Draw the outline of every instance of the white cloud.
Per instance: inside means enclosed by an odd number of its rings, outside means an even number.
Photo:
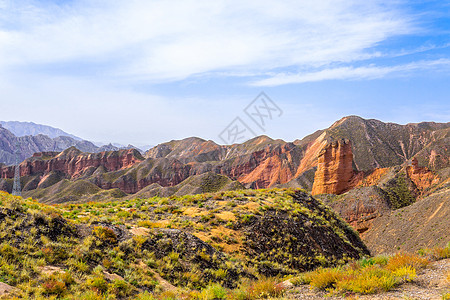
[[[387,4],[380,1],[335,0],[321,1],[258,1],[254,0],[244,1],[231,0],[205,1],[192,0],[156,1],[127,0],[119,1],[85,0],[62,6],[37,4],[33,1],[20,1],[18,5],[12,1],[0,2],[0,64],[0,68],[46,64],[69,63],[81,60],[91,63],[102,62],[114,63],[114,68],[110,74],[157,81],[182,79],[192,75],[207,72],[265,71],[272,69],[293,66],[303,68],[323,66],[338,62],[351,62],[380,54],[368,51],[377,44],[394,36],[411,33],[415,30],[410,19],[393,4]]]
[[[362,79],[372,79],[381,78],[389,74],[404,74],[416,70],[424,70],[433,69],[439,67],[444,67],[449,69],[450,65],[450,59],[437,59],[439,60],[423,61],[400,65],[383,67],[374,65],[359,67],[343,67],[333,68],[312,72],[307,72],[295,74],[289,73],[282,73],[276,74],[268,78],[256,81],[251,84],[254,86],[275,86],[287,84],[313,82],[325,80],[341,79],[345,80]]]

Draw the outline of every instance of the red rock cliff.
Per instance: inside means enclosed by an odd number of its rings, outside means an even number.
[[[296,170],[291,166],[295,165],[291,162],[293,161],[291,150],[289,146],[282,146],[271,151],[267,151],[255,153],[254,157],[257,162],[256,168],[252,169],[250,168],[241,170],[241,175],[236,179],[243,184],[254,183],[254,188],[266,188],[271,187],[277,184],[282,184],[287,182],[293,178],[293,172]],[[236,169],[231,172],[237,175]],[[248,165],[243,164],[248,167]]]
[[[421,195],[425,191],[431,186],[438,183],[439,179],[432,171],[425,167],[418,167],[418,161],[415,157],[412,160],[412,165],[406,168],[407,176],[414,182]]]
[[[225,175],[233,179],[237,180],[245,185],[252,184],[252,188],[266,188],[271,187],[277,184],[282,184],[287,182],[293,178],[297,167],[296,158],[298,150],[294,144],[290,143],[282,145],[268,146],[258,151],[252,152],[251,155],[245,155],[223,163],[212,170],[216,173]]]
[[[348,140],[338,140],[340,141],[330,143],[319,153],[317,170],[315,176],[312,192],[313,195],[320,194],[340,194],[347,191],[350,187],[355,172],[352,165],[353,158],[351,142]]]
[[[96,168],[102,165],[108,171],[114,171],[131,167],[135,164],[142,161],[143,159],[137,150],[133,149],[95,153],[82,153],[75,148],[70,148],[58,154],[49,152],[47,153],[37,154],[21,163],[20,168],[20,176],[30,176],[40,174],[45,175],[53,171],[61,172],[71,179],[74,179],[82,175],[85,170],[92,167]],[[2,178],[14,178],[14,166],[2,167],[1,174]]]

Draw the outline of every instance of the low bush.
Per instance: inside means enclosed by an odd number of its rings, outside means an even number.
[[[199,298],[203,300],[211,300],[222,299],[226,299],[227,294],[227,290],[219,284],[216,283],[208,286],[200,293],[200,297]]]

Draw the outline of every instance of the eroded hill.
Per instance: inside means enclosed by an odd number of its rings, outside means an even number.
[[[242,280],[252,280],[266,276],[294,274],[320,266],[328,266],[359,258],[369,253],[356,233],[331,210],[301,190],[256,190],[194,195],[179,197],[138,199],[121,201],[50,206],[0,193],[0,252],[3,266],[0,270],[2,281],[17,288],[16,292],[26,298],[71,295],[79,299],[91,295],[108,293],[127,299],[142,293],[179,287],[200,288],[214,282],[230,288],[236,287]]]

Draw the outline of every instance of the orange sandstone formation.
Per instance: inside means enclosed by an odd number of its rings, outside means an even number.
[[[317,170],[315,176],[312,192],[313,195],[320,194],[340,194],[347,191],[356,172],[353,169],[353,156],[351,142],[348,140],[343,139],[329,144],[319,153]]]
[[[412,165],[406,168],[407,176],[413,181],[420,193],[422,193],[431,186],[438,183],[439,179],[432,171],[425,167],[418,167],[418,161],[415,157],[412,160]]]

